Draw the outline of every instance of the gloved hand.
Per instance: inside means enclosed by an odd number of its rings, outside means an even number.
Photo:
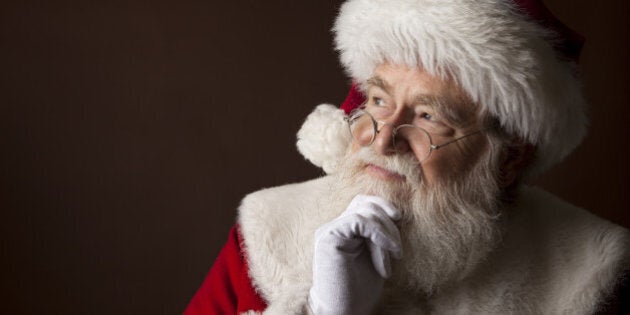
[[[389,202],[377,196],[358,195],[351,202],[345,211],[337,218],[319,228],[315,234],[313,264],[313,284],[309,293],[309,306],[316,315],[345,314],[370,314],[380,299],[383,289],[384,280],[391,275],[390,255],[399,260],[403,254],[399,231],[393,221],[401,218],[400,212]]]

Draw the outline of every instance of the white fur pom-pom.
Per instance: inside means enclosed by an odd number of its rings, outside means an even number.
[[[315,165],[322,168],[328,174],[334,173],[340,161],[343,157],[350,142],[351,138],[347,125],[343,118],[345,117],[344,111],[330,104],[321,104],[315,108],[313,112],[308,116],[297,134],[297,147],[299,152],[308,160]]]

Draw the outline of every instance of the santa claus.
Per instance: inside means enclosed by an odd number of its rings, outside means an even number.
[[[563,201],[542,190],[523,183],[561,161],[580,143],[586,131],[585,103],[574,70],[582,39],[555,19],[538,0],[349,0],[342,6],[334,27],[340,59],[354,83],[343,106],[319,105],[307,119],[298,134],[298,148],[305,157],[325,170],[328,175],[306,182],[267,189],[248,195],[241,204],[237,225],[198,293],[194,297],[184,314],[426,314],[591,314],[601,311],[613,311],[610,301],[628,267],[630,237],[628,231]]]

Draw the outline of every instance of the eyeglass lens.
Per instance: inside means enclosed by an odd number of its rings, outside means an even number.
[[[422,129],[411,125],[402,125],[397,127],[393,139],[394,148],[399,148],[403,146],[408,146],[412,150],[420,162],[425,161],[429,156],[431,152],[431,139],[429,134]],[[357,143],[362,146],[368,146],[372,144],[377,134],[377,124],[369,114],[360,114],[352,117],[349,121],[350,132]],[[402,140],[404,143],[397,143]]]

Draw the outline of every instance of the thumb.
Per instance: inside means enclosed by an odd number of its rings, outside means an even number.
[[[368,245],[370,253],[373,266],[378,274],[383,278],[389,278],[391,275],[391,269],[390,252],[378,246],[372,242],[368,241]]]

